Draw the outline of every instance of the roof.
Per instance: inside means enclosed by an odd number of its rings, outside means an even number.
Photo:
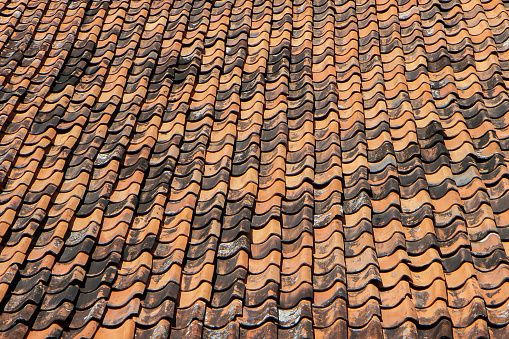
[[[509,152],[509,4],[503,1],[451,0],[169,0],[71,1],[1,0],[0,11],[0,331],[2,337],[191,338],[333,338],[509,338],[509,174],[507,163]]]

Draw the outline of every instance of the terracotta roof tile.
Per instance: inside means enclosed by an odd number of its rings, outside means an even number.
[[[503,1],[299,0],[150,1],[142,0],[49,1],[0,1],[0,321],[2,336],[35,338],[44,337],[247,337],[453,338],[506,337],[509,301],[508,171],[506,164],[509,147],[507,129],[508,14]]]

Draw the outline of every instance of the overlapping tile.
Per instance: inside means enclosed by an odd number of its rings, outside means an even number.
[[[47,1],[12,0],[0,2],[0,337],[91,337],[360,338],[506,338],[509,334],[509,207],[508,132],[509,12],[504,1],[452,0],[290,0],[153,1],[141,0]]]

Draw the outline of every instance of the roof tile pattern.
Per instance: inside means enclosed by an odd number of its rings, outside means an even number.
[[[0,336],[6,338],[304,338],[509,338],[509,95],[509,3],[498,0],[173,0],[67,1],[1,0],[0,13]]]

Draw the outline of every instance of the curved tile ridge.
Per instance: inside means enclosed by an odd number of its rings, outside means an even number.
[[[121,0],[66,1],[0,0],[0,338],[463,338],[509,338],[509,4],[499,0]]]

